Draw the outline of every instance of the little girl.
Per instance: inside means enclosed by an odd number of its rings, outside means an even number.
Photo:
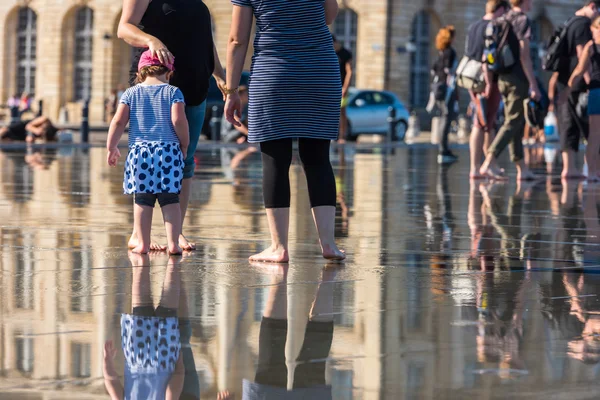
[[[129,120],[129,151],[125,165],[124,194],[134,194],[134,219],[135,231],[138,232],[137,245],[132,252],[144,254],[149,251],[153,209],[157,200],[162,210],[168,241],[168,250],[170,254],[181,254],[182,251],[178,244],[181,228],[181,215],[179,199],[183,175],[184,160],[189,142],[189,128],[185,113],[185,105],[183,95],[179,89],[168,84],[174,69],[172,64],[164,65],[147,50],[141,56],[138,67],[137,85],[125,91],[110,126],[107,142],[108,155],[107,159],[109,166],[115,166],[121,155],[117,147],[119,141]]]

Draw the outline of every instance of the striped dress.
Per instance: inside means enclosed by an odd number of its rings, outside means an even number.
[[[126,90],[119,102],[128,106],[130,115],[129,126],[129,152],[126,160],[123,185],[125,194],[144,193],[179,193],[181,189],[184,163],[178,136],[172,123],[171,112],[172,105],[176,103],[184,103],[183,94],[178,88],[167,84],[155,85],[146,85],[140,84]]]
[[[235,6],[252,7],[256,20],[256,33],[249,88],[249,109],[248,114],[249,142],[256,143],[285,138],[306,138],[336,140],[338,136],[341,96],[341,81],[338,60],[334,49],[331,35],[325,21],[324,0],[231,0]]]

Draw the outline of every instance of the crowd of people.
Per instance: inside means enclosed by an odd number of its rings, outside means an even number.
[[[527,132],[537,136],[547,111],[556,112],[560,137],[563,164],[562,179],[587,179],[595,182],[600,181],[599,170],[600,132],[596,132],[600,110],[595,101],[600,95],[600,56],[598,52],[600,37],[599,1],[583,0],[580,9],[563,24],[553,37],[560,46],[546,50],[556,59],[555,64],[544,66],[553,75],[548,83],[548,92],[534,72],[531,51],[532,30],[528,12],[532,10],[534,0],[488,0],[485,15],[468,28],[464,56],[460,63],[453,48],[454,26],[442,27],[436,39],[439,56],[432,69],[433,82],[428,110],[439,109],[444,121],[438,159],[440,164],[450,164],[458,158],[447,148],[451,121],[456,118],[458,105],[457,85],[469,89],[473,110],[473,126],[470,139],[470,179],[506,179],[505,171],[498,166],[498,159],[507,147],[517,170],[517,180],[536,180],[525,161],[523,139]],[[576,163],[582,137],[587,141],[586,156],[587,176],[581,172]],[[473,76],[473,65],[480,69],[480,78]],[[503,112],[502,124],[497,124],[499,109]]]

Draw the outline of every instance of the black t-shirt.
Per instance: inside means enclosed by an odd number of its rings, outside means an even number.
[[[566,48],[568,53],[569,63],[565,62],[559,71],[558,81],[566,86],[579,61],[577,54],[577,45],[585,46],[588,42],[592,40],[591,25],[591,21],[588,17],[578,16],[568,23],[566,36],[567,44]],[[579,91],[585,91],[586,81],[582,79],[579,84],[574,90]]]
[[[465,45],[465,55],[471,59],[481,61],[482,59],[485,48],[485,32],[488,25],[491,21],[489,20],[482,19],[470,25],[468,29],[467,38]]]
[[[213,73],[215,64],[213,49],[212,25],[210,13],[206,5],[200,0],[152,0],[142,19],[139,27],[146,33],[155,37],[162,41],[175,57],[175,71],[170,83],[182,90],[187,106],[196,106],[200,104],[207,98],[210,77]],[[145,49],[137,49],[132,65],[130,76],[132,83],[135,78],[140,55]]]
[[[14,141],[26,141],[27,135],[26,126],[31,121],[21,121],[12,124],[8,126],[8,131],[3,135],[1,139],[6,139]]]
[[[447,77],[447,71],[452,71],[455,65],[456,59],[456,51],[451,47],[446,48],[446,49],[439,51],[439,55],[432,69],[434,73],[434,76],[438,76],[438,82],[446,83]]]
[[[346,69],[346,65],[352,61],[352,53],[348,50],[342,47],[339,51],[336,51],[338,58],[340,68],[340,72],[342,85],[344,84],[346,77],[347,74]]]

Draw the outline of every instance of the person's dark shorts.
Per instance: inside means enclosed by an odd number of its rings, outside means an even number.
[[[157,199],[161,208],[173,204],[179,204],[180,200],[179,198],[179,194],[175,193],[160,193],[156,194],[152,193],[135,193],[134,196],[134,201],[136,205],[154,208]]]

